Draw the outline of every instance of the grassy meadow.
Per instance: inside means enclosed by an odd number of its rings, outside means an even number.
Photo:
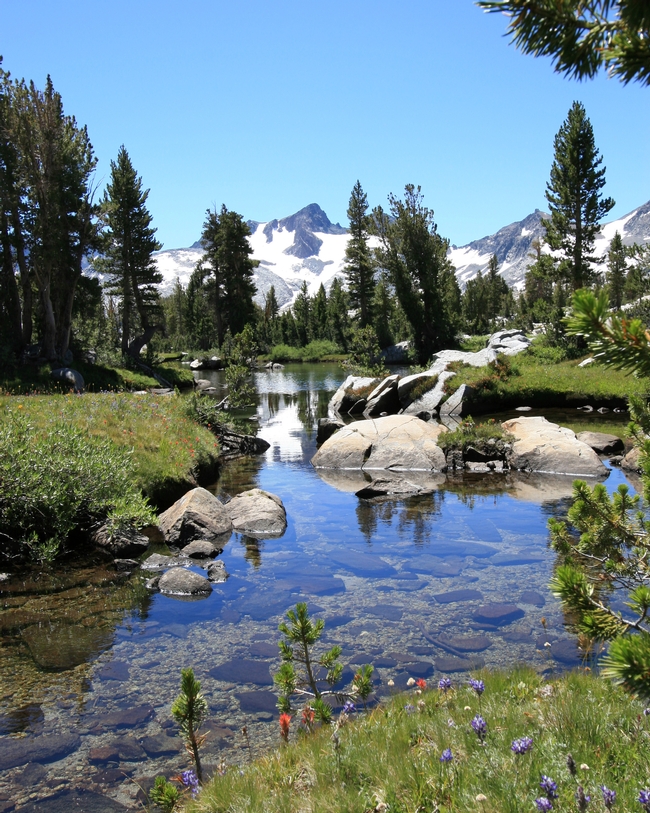
[[[444,691],[437,686],[399,696],[365,714],[351,714],[346,722],[318,730],[313,734],[301,733],[298,716],[291,721],[290,743],[238,770],[233,768],[209,782],[195,801],[187,800],[187,813],[242,813],[249,810],[270,813],[425,813],[433,812],[526,813],[537,810],[581,811],[576,795],[580,786],[591,799],[588,810],[605,813],[602,785],[616,793],[614,811],[643,811],[638,801],[640,791],[650,787],[650,716],[644,715],[644,706],[608,682],[583,671],[552,679],[545,678],[524,667],[506,673],[481,674],[486,691],[480,696],[465,683]],[[476,731],[478,716],[486,723],[484,736]]]

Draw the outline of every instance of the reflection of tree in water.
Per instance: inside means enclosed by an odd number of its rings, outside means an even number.
[[[264,541],[255,539],[247,536],[241,536],[240,543],[244,548],[244,559],[248,562],[256,569],[260,567],[262,563],[261,553],[264,546]]]
[[[275,416],[279,412],[280,408],[280,404],[281,394],[273,392],[266,393],[266,396],[268,413],[271,418]]]
[[[430,527],[434,518],[440,515],[445,496],[442,491],[435,491],[430,495],[419,497],[415,497],[405,500],[398,516],[398,533],[402,537],[408,533],[412,538],[416,547],[420,547],[429,542]]]
[[[429,541],[429,530],[432,519],[440,514],[445,493],[436,491],[432,494],[421,497],[412,497],[403,501],[387,500],[370,501],[364,500],[359,500],[356,511],[359,528],[367,543],[372,544],[372,536],[376,533],[379,523],[390,526],[396,517],[399,537],[410,535],[418,548]]]
[[[326,390],[304,391],[297,392],[293,395],[293,399],[297,406],[297,415],[304,428],[306,435],[310,440],[313,436],[316,425],[319,418],[327,416],[328,412],[328,407],[331,396],[330,392]]]
[[[448,476],[444,490],[457,495],[461,503],[472,511],[477,503],[483,503],[488,497],[496,498],[509,493],[513,485],[505,475],[494,475],[482,474],[474,475],[464,474]]]

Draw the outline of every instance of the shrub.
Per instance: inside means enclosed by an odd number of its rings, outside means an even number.
[[[285,344],[279,344],[272,347],[268,357],[273,363],[302,362],[302,354],[300,348],[291,347]]]
[[[509,435],[503,430],[501,426],[492,419],[483,424],[475,424],[470,416],[462,421],[459,427],[452,432],[443,432],[438,439],[438,445],[444,450],[452,448],[462,449],[464,452],[470,446],[479,446],[491,439],[500,440],[506,439]]]
[[[325,357],[339,354],[340,350],[334,341],[326,340],[315,340],[306,345],[302,350],[301,354],[303,361],[308,362],[318,361]]]
[[[116,528],[133,524],[139,527],[155,522],[155,515],[145,499],[133,483],[131,453],[108,440],[90,436],[60,419],[55,420],[49,428],[36,430],[21,414],[10,413],[0,425],[0,533],[16,543],[20,553],[30,552],[35,559],[50,560],[58,553],[71,533],[76,530],[88,531],[106,520]]]

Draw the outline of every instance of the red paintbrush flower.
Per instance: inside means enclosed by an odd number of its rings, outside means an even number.
[[[290,714],[285,713],[280,714],[279,722],[281,735],[284,740],[288,742],[289,733],[291,718]]]

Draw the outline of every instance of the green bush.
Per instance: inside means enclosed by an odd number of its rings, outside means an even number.
[[[457,448],[465,451],[470,446],[481,446],[491,439],[498,440],[507,439],[508,435],[497,422],[491,419],[484,423],[475,424],[470,416],[462,421],[459,427],[451,432],[443,432],[438,439],[438,445],[443,449]]]
[[[302,360],[306,362],[311,362],[318,361],[325,357],[339,354],[340,350],[334,341],[326,340],[315,340],[306,345],[302,350]]]
[[[412,401],[416,401],[435,387],[438,381],[438,374],[420,379],[409,392],[409,396]]]
[[[50,560],[59,552],[73,531],[89,531],[106,520],[116,528],[132,525],[139,527],[155,522],[155,514],[134,483],[133,467],[130,452],[103,438],[92,437],[57,417],[46,429],[37,429],[20,413],[8,410],[0,426],[0,535],[13,541],[21,554],[28,552],[35,558]]]
[[[269,356],[269,360],[275,363],[300,362],[302,361],[302,354],[300,348],[291,347],[285,344],[279,344],[272,347]]]

